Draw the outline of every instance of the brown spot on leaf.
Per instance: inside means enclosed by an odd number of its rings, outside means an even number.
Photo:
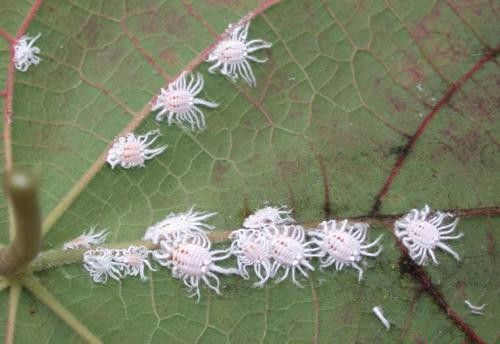
[[[231,168],[229,163],[228,162],[220,161],[216,161],[214,164],[212,178],[214,184],[219,185],[223,184],[225,177],[226,174],[229,170]]]
[[[389,96],[387,99],[393,106],[396,111],[399,112],[404,112],[406,109],[406,104],[399,98],[395,96]]]
[[[496,256],[495,255],[495,249],[496,245],[494,236],[492,230],[490,229],[487,233],[487,248],[488,254],[492,257]]]
[[[175,66],[178,62],[178,55],[172,50],[169,49],[162,51],[160,54],[161,59],[165,61],[170,67]]]

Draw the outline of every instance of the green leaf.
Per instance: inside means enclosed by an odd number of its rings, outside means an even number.
[[[498,6],[490,1],[306,1],[95,1],[3,1],[0,5],[0,31],[15,37],[24,26],[30,35],[43,34],[37,42],[43,62],[24,73],[15,72],[12,121],[0,124],[3,134],[12,129],[12,138],[2,141],[3,167],[9,168],[8,153],[12,147],[13,165],[37,169],[42,175],[41,204],[44,216],[44,250],[56,250],[94,224],[111,229],[110,243],[140,240],[147,227],[171,213],[185,210],[195,204],[198,209],[219,213],[213,223],[222,231],[237,229],[248,213],[267,202],[292,206],[297,220],[312,227],[326,218],[362,217],[373,224],[370,239],[384,232],[384,253],[376,259],[367,259],[364,280],[358,284],[356,270],[315,271],[309,280],[302,279],[305,289],[297,288],[289,281],[255,290],[249,281],[222,276],[222,297],[203,289],[200,304],[189,298],[182,284],[163,269],[152,273],[148,283],[130,277],[119,284],[95,285],[80,264],[69,264],[7,280],[0,276],[0,336],[9,338],[8,329],[14,326],[16,343],[78,343],[97,338],[106,343],[224,343],[316,343],[421,342],[458,343],[473,332],[489,344],[498,339],[500,269],[496,261],[499,254],[500,174],[498,92],[500,87]],[[463,217],[458,228],[466,237],[451,244],[463,259],[459,263],[442,251],[437,254],[441,265],[423,267],[424,278],[431,278],[434,285],[426,287],[413,269],[409,269],[391,231],[394,218],[424,204],[456,212]],[[272,41],[273,47],[258,56],[270,58],[266,64],[251,63],[259,85],[254,89],[208,73],[202,56],[225,28],[251,12],[250,37]],[[218,109],[205,111],[208,130],[196,134],[155,122],[148,105],[160,88],[182,71],[194,68],[205,76],[204,98],[222,104]],[[103,154],[114,138],[126,129],[142,133],[159,127],[163,134],[159,141],[169,146],[166,153],[151,161],[145,169],[112,170],[104,163]],[[2,93],[1,104],[9,106],[9,42],[0,35],[0,79],[8,94]],[[9,244],[9,222],[6,198],[0,196],[0,243]],[[487,303],[484,317],[471,315],[463,302],[467,299],[476,304]],[[387,331],[371,311],[380,304],[393,327]],[[15,282],[25,286],[17,298]]]

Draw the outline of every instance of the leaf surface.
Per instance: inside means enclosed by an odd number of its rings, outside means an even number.
[[[370,239],[384,232],[384,253],[377,259],[368,259],[363,282],[358,284],[355,270],[313,272],[301,290],[288,281],[261,289],[253,289],[250,282],[222,276],[222,297],[203,290],[200,304],[189,298],[181,283],[164,270],[153,272],[149,283],[129,278],[118,284],[95,285],[79,263],[34,274],[43,286],[92,333],[106,343],[195,343],[295,343],[410,342],[454,343],[463,341],[466,333],[443,312],[422,282],[406,271],[391,228],[392,216],[429,203],[433,208],[453,210],[464,216],[458,228],[466,237],[451,244],[463,259],[458,263],[443,251],[438,254],[440,265],[423,268],[458,319],[488,343],[499,339],[497,310],[500,306],[498,248],[500,163],[498,97],[500,83],[498,5],[488,1],[285,1],[273,5],[268,1],[50,1],[9,1],[0,4],[0,28],[14,37],[27,19],[29,35],[43,34],[38,43],[43,61],[25,73],[15,72],[12,125],[6,122],[13,138],[3,142],[2,151],[12,149],[14,164],[42,171],[41,205],[45,219],[44,250],[56,249],[94,224],[111,229],[110,243],[141,239],[147,227],[173,212],[183,211],[195,204],[198,209],[219,213],[213,223],[221,230],[238,229],[247,213],[267,202],[292,206],[297,220],[312,226],[326,218],[365,217],[373,223]],[[251,63],[259,85],[254,89],[208,73],[202,56],[229,24],[252,12],[254,16],[249,37],[272,41],[273,48],[258,55],[270,58],[266,64]],[[194,69],[205,77],[203,97],[221,104],[220,108],[205,111],[208,129],[198,134],[156,123],[148,105],[161,88],[182,71]],[[15,343],[51,342],[78,343],[84,339],[25,288],[20,297],[15,325]],[[147,163],[147,169],[111,170],[102,158],[113,139],[128,128],[140,133],[160,127],[163,135],[159,141],[169,146],[166,153]],[[8,41],[0,40],[0,80],[8,89]],[[0,240],[6,245],[9,237],[6,199],[0,198]],[[9,287],[0,292],[0,332],[6,333],[9,293]],[[380,304],[393,327],[387,332],[370,310]],[[484,318],[469,314],[463,300],[487,305]],[[3,93],[2,105],[9,100]]]

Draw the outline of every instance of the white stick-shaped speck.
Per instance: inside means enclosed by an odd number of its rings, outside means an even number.
[[[480,306],[474,306],[470,301],[466,300],[465,300],[465,304],[468,306],[471,311],[470,313],[478,315],[484,315],[484,313],[482,311],[486,305],[487,304],[484,304]]]
[[[383,315],[381,306],[376,306],[372,308],[372,310],[377,317],[382,323],[386,328],[388,331],[390,328],[390,324],[388,320]]]

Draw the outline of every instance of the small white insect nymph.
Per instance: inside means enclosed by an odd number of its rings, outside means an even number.
[[[216,213],[200,212],[194,211],[194,206],[191,209],[185,212],[176,214],[172,213],[162,220],[147,229],[143,239],[153,242],[155,244],[159,244],[161,241],[166,240],[171,242],[180,238],[180,236],[189,235],[196,233],[200,235],[208,241],[206,237],[205,231],[213,229],[214,227],[205,223],[205,221],[217,214]]]
[[[290,215],[292,211],[285,206],[277,207],[273,207],[270,206],[259,209],[249,216],[244,220],[243,227],[252,229],[263,228],[273,224],[277,225],[286,224],[293,224],[295,221]]]
[[[126,135],[118,138],[114,143],[108,152],[107,161],[113,169],[117,164],[126,169],[139,166],[140,167],[144,167],[145,160],[150,160],[163,152],[168,146],[163,146],[155,148],[149,148],[157,139],[160,135],[159,130],[153,130],[143,135],[135,136],[132,132]]]
[[[361,281],[363,274],[363,270],[357,263],[361,261],[362,256],[377,257],[383,249],[381,245],[376,252],[371,253],[366,250],[379,244],[382,236],[381,234],[373,243],[365,244],[368,225],[364,223],[350,223],[346,220],[342,221],[339,229],[335,220],[331,220],[322,222],[318,231],[312,231],[308,234],[315,238],[313,242],[319,247],[321,256],[320,260],[321,268],[325,268],[335,264],[336,270],[342,270],[344,266],[351,266],[358,270],[358,281]]]
[[[460,260],[460,256],[442,241],[449,240],[454,240],[462,237],[463,233],[453,236],[448,235],[454,232],[460,218],[456,218],[453,222],[443,225],[443,222],[449,218],[453,218],[453,214],[438,212],[433,213],[427,204],[422,210],[413,209],[402,218],[396,221],[394,225],[394,230],[395,234],[409,250],[409,255],[417,264],[422,265],[427,263],[429,254],[434,264],[439,264],[433,250],[437,247],[451,254],[456,260]]]
[[[140,276],[141,280],[146,281],[147,278],[144,274],[144,270],[146,266],[151,271],[157,271],[149,264],[148,258],[150,251],[146,247],[142,246],[131,246],[127,249],[115,250],[114,255],[114,261],[122,264],[123,276]]]
[[[283,275],[275,281],[278,283],[286,279],[291,270],[293,284],[303,287],[296,279],[294,271],[299,270],[305,277],[309,277],[303,267],[310,270],[314,270],[314,267],[309,263],[308,259],[312,257],[318,256],[317,252],[319,248],[309,247],[314,243],[305,241],[305,233],[303,227],[298,225],[272,225],[264,228],[267,237],[270,241],[271,251],[271,256],[274,260],[271,269],[271,277],[275,277],[280,268],[284,267],[285,271]]]
[[[18,39],[14,47],[14,61],[16,69],[23,72],[27,71],[31,64],[38,65],[41,60],[36,54],[40,54],[40,49],[34,45],[35,41],[41,36],[40,32],[37,36],[31,37],[26,35]]]
[[[84,253],[83,262],[85,268],[96,283],[106,283],[109,277],[113,278],[114,280],[119,281],[123,276],[121,271],[123,267],[123,263],[117,262],[114,258],[114,250],[102,248],[96,248],[98,249],[89,250]]]
[[[228,28],[232,31],[229,37],[221,41],[208,56],[206,61],[215,63],[207,70],[211,73],[215,73],[217,69],[224,75],[235,81],[240,77],[251,87],[256,87],[256,80],[249,61],[253,61],[259,63],[267,62],[267,58],[259,59],[249,54],[261,49],[270,48],[272,44],[261,39],[252,40],[247,42],[248,33],[250,22],[247,22],[246,24]]]
[[[193,292],[190,297],[197,296],[198,302],[200,298],[200,293],[199,285],[202,280],[207,286],[218,294],[220,294],[220,282],[216,273],[225,274],[239,274],[239,270],[232,268],[221,268],[214,263],[228,258],[231,254],[230,250],[210,250],[210,242],[206,242],[198,236],[185,235],[173,242],[163,241],[160,244],[161,248],[153,252],[153,257],[159,264],[172,270],[172,276],[182,280],[188,289]]]
[[[203,76],[199,73],[194,74],[183,72],[178,79],[168,85],[167,89],[161,89],[160,93],[152,107],[152,111],[159,111],[156,116],[156,121],[167,121],[168,125],[177,124],[182,126],[187,123],[193,131],[196,129],[202,130],[206,128],[206,124],[204,115],[198,105],[202,105],[211,108],[219,107],[217,103],[204,100],[196,97],[202,90],[204,85]],[[191,79],[187,82],[188,74]]]
[[[254,283],[254,287],[262,287],[270,277],[271,273],[271,266],[270,243],[263,231],[256,229],[245,229],[247,228],[234,231],[230,234],[230,239],[232,240],[231,249],[231,253],[237,257],[237,262],[240,275],[247,280],[249,276],[247,269],[248,266],[253,266],[255,273],[259,280],[258,282]]]
[[[89,248],[93,245],[101,244],[105,241],[107,236],[110,233],[105,229],[94,234],[96,227],[92,225],[88,233],[86,232],[74,239],[63,244],[63,250],[67,250],[85,248]]]

